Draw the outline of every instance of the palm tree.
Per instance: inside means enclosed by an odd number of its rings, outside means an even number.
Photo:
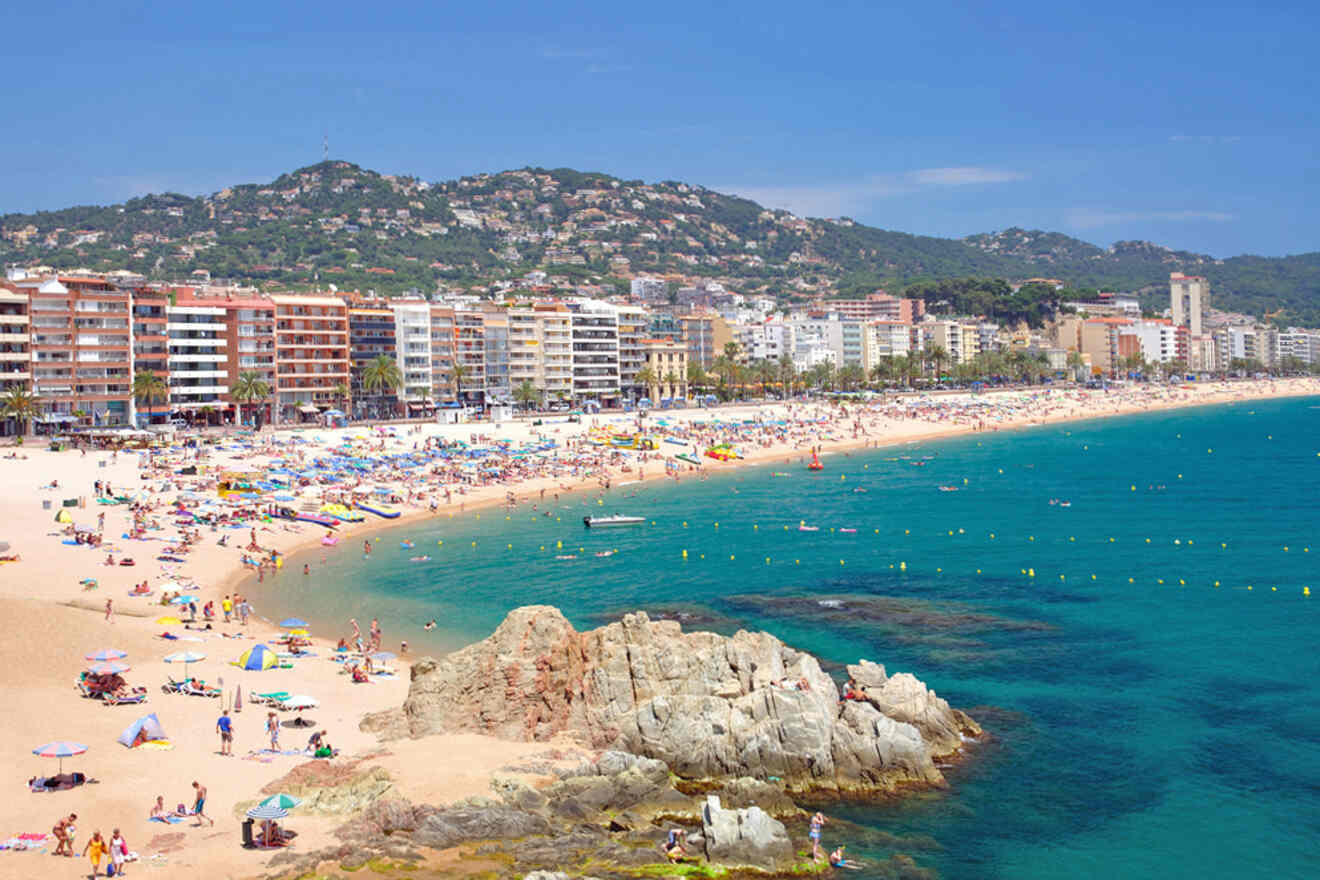
[[[768,384],[775,380],[778,372],[778,366],[776,362],[770,359],[763,359],[755,363],[755,372],[761,386],[762,398],[767,397],[767,392]]]
[[[737,361],[741,350],[739,344],[735,341],[730,341],[724,345],[723,350],[724,357],[732,361]]]
[[[704,369],[700,363],[696,361],[690,361],[687,366],[687,379],[690,389],[700,391],[708,386],[708,378]]]
[[[530,381],[525,380],[513,389],[513,397],[525,410],[531,409],[533,404],[538,400],[540,393]]]
[[[943,365],[949,358],[948,351],[936,343],[925,350],[925,358],[928,363],[932,365],[934,372],[933,377],[938,385]]]
[[[336,384],[332,390],[332,393],[339,403],[339,407],[343,412],[348,412],[348,402],[351,392],[350,386],[346,383],[342,381]]]
[[[395,360],[387,355],[379,355],[367,364],[362,370],[362,384],[365,391],[379,394],[386,393],[396,393],[403,384],[403,378],[402,373]]]
[[[636,385],[641,386],[642,392],[638,397],[650,397],[650,392],[653,386],[655,386],[658,380],[656,372],[649,366],[643,366],[637,372],[635,376],[635,380]]]
[[[147,371],[139,371],[133,377],[132,388],[133,398],[140,404],[146,401],[149,410],[152,404],[167,399],[168,395],[168,386],[164,379],[154,373]],[[150,420],[150,412],[146,415]]]
[[[229,389],[230,396],[240,407],[240,419],[242,409],[264,400],[270,396],[271,390],[269,384],[263,380],[260,373],[256,371],[244,371],[239,373],[236,381]]]
[[[781,383],[783,384],[786,398],[791,396],[796,377],[796,370],[792,358],[789,354],[783,354],[778,361],[778,369]]]
[[[678,374],[672,368],[664,375],[664,382],[667,384],[669,392],[668,397],[673,398],[680,396],[678,393],[680,381]]]
[[[24,388],[16,387],[10,387],[0,401],[0,413],[15,419],[20,437],[26,434],[31,421],[39,410],[40,398]]]
[[[464,364],[455,360],[452,367],[451,373],[454,386],[454,396],[456,400],[461,392],[463,378],[466,378],[470,371]]]
[[[1066,360],[1066,365],[1072,373],[1073,379],[1075,380],[1084,364],[1084,360],[1080,352],[1074,350],[1068,352]]]

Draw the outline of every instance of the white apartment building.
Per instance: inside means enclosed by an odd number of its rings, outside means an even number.
[[[736,337],[741,351],[749,360],[778,360],[786,355],[792,356],[794,349],[794,326],[775,317],[761,321],[742,325]]]
[[[643,307],[632,305],[615,305],[618,332],[620,388],[635,400],[646,395],[647,391],[635,381],[637,374],[646,363],[644,340],[648,338],[649,315]]]
[[[1315,331],[1296,328],[1278,332],[1278,353],[1280,364],[1286,358],[1295,358],[1303,363],[1310,364],[1320,362],[1320,331]]]
[[[572,317],[567,307],[558,303],[537,304],[521,303],[509,309],[509,374],[511,387],[516,388],[527,381],[541,393],[546,401],[571,399],[573,391]]]
[[[1138,339],[1142,357],[1148,362],[1166,364],[1178,359],[1177,328],[1171,325],[1145,321],[1138,321],[1122,331],[1122,335],[1132,335]]]
[[[433,399],[434,391],[431,338],[432,330],[431,306],[425,300],[410,301],[392,301],[389,308],[393,311],[396,355],[395,360],[402,375],[403,383],[398,393],[399,399],[415,406]]]
[[[862,367],[869,374],[879,364],[887,358],[908,355],[911,351],[912,325],[897,321],[878,320],[868,322],[862,325],[863,334],[862,341],[863,346]]]
[[[169,403],[174,410],[200,410],[207,406],[217,411],[227,406],[223,399],[228,392],[233,377],[229,376],[225,309],[218,306],[197,305],[194,301],[187,305],[168,305],[166,311]]]
[[[615,305],[595,300],[579,300],[569,304],[572,352],[572,392],[574,400],[597,401],[603,406],[611,405],[618,400],[620,393],[618,310]]]

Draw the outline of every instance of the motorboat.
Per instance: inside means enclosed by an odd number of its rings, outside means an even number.
[[[641,524],[645,522],[645,517],[618,515],[613,515],[609,516],[597,517],[587,516],[582,519],[586,527],[603,527],[624,526]]]

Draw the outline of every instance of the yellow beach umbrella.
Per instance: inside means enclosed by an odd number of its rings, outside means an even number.
[[[162,625],[177,625],[183,623],[179,618],[170,616],[163,616],[158,618],[157,618],[155,622]]]

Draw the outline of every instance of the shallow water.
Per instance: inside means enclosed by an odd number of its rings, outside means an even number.
[[[994,736],[950,775],[952,789],[873,807],[838,808],[825,838],[874,863],[900,851],[944,877],[975,878],[1320,876],[1320,696],[1313,638],[1320,594],[1303,599],[1302,587],[1320,588],[1320,411],[1314,398],[1212,407],[979,436],[826,459],[821,475],[782,464],[674,484],[618,487],[601,506],[580,497],[560,503],[550,518],[523,508],[509,518],[494,510],[381,534],[370,559],[362,559],[360,539],[309,557],[314,576],[300,576],[302,557],[273,584],[248,590],[268,617],[297,613],[327,632],[341,632],[348,617],[381,617],[389,648],[405,637],[415,653],[443,651],[485,636],[514,605],[554,603],[582,628],[641,606],[691,616],[695,627],[764,629],[821,657],[832,670],[863,656],[916,675],[957,706],[968,708]],[[599,512],[644,513],[654,525],[596,532],[582,528],[581,516]],[[798,532],[799,521],[821,526],[819,532]],[[420,629],[433,616],[440,622],[434,634]]]

